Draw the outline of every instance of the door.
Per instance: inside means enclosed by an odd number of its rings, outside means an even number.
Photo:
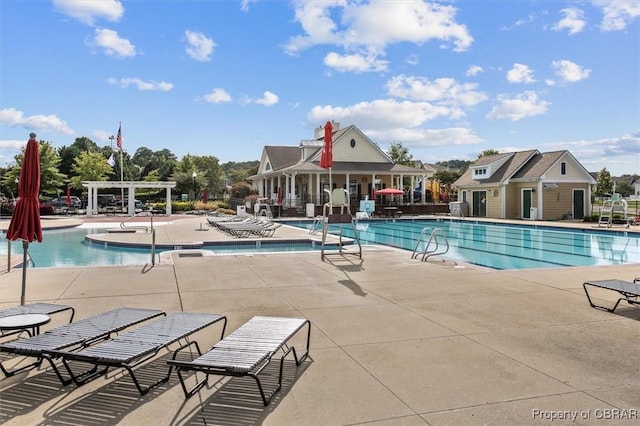
[[[573,189],[573,210],[572,214],[574,219],[584,219],[584,190],[580,189]]]
[[[523,189],[522,192],[522,218],[525,219],[530,219],[531,208],[532,198],[532,193],[531,189]]]
[[[473,201],[472,212],[472,216],[477,217],[486,217],[487,210],[486,209],[486,191],[473,191],[472,195]]]

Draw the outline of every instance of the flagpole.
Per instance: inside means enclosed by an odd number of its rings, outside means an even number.
[[[123,173],[124,169],[123,158],[122,139],[121,134],[121,122],[119,122],[119,128],[117,136],[117,147],[119,148],[120,154],[120,172],[121,184],[122,186],[123,180]],[[121,207],[122,211],[124,211],[124,188],[125,187],[121,186]]]

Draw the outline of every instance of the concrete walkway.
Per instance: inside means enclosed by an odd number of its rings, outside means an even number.
[[[227,334],[255,315],[303,316],[312,322],[311,357],[298,369],[287,363],[284,388],[267,408],[263,406],[253,381],[238,378],[217,380],[186,402],[176,376],[141,398],[128,376],[117,370],[80,388],[62,387],[49,369],[37,370],[0,380],[0,423],[11,425],[73,424],[78,425],[213,425],[344,425],[367,424],[390,425],[453,425],[638,424],[640,417],[640,309],[624,304],[613,314],[590,308],[581,286],[585,280],[615,278],[630,280],[640,275],[640,265],[563,268],[517,271],[497,271],[444,262],[422,262],[410,259],[409,252],[379,247],[366,247],[362,260],[352,256],[330,256],[321,262],[319,253],[234,255],[203,257],[173,257],[173,263],[121,267],[30,269],[28,273],[27,301],[48,301],[74,305],[77,319],[120,306],[143,307],[174,311],[224,313],[229,319]],[[159,226],[164,238],[183,241],[207,234],[211,239],[219,231],[195,232],[203,218],[172,219],[171,224]],[[21,269],[0,275],[0,309],[19,304]],[[143,381],[165,372],[165,355],[138,369]],[[213,327],[194,336],[206,348],[219,338],[219,328]],[[613,302],[613,295],[598,292],[596,296]],[[47,328],[65,321],[57,314]],[[17,359],[0,358],[10,366]]]

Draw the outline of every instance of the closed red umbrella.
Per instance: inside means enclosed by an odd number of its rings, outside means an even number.
[[[71,204],[71,190],[70,186],[67,186],[66,195],[66,203],[67,205]]]
[[[320,161],[319,166],[326,169],[331,169],[333,160],[332,151],[332,125],[330,121],[327,121],[325,125],[324,132],[324,143],[321,157]]]
[[[15,208],[8,228],[6,234],[7,239],[13,241],[21,239],[23,243],[23,270],[21,302],[22,306],[25,302],[26,286],[26,272],[28,256],[28,247],[30,242],[35,241],[42,242],[42,231],[40,219],[38,195],[40,188],[40,166],[39,145],[36,139],[36,134],[31,132],[25,151],[21,167],[18,189],[19,198]]]
[[[282,191],[281,187],[278,187],[277,194],[277,203],[278,205],[282,205],[283,198],[282,197]]]

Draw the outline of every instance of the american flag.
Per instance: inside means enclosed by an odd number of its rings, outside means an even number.
[[[119,129],[117,135],[117,147],[118,149],[122,149],[122,143],[121,130],[121,126],[120,124]]]

